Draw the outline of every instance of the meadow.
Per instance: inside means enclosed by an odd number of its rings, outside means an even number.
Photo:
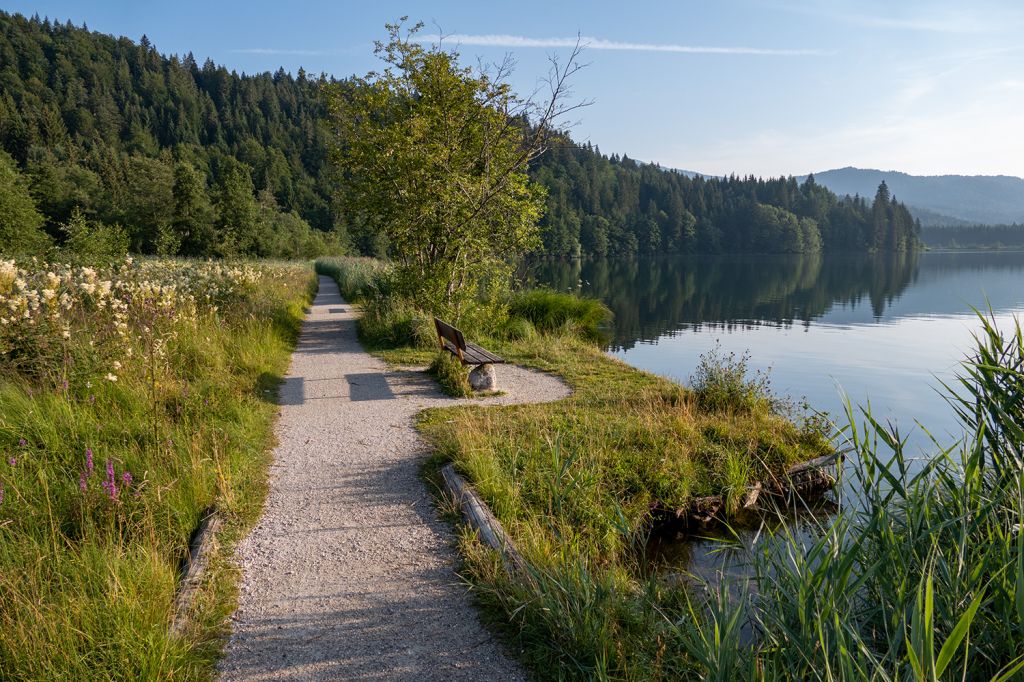
[[[0,261],[0,567],[0,679],[202,679],[209,678],[232,606],[237,574],[228,561],[233,543],[257,516],[264,495],[277,383],[285,369],[315,282],[307,265],[265,262],[215,262],[128,258],[105,265],[46,263],[34,259]],[[190,537],[204,513],[215,506],[225,520],[209,574],[176,635],[171,629],[175,593]]]

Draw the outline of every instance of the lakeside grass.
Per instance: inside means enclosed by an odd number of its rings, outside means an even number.
[[[430,478],[449,460],[467,476],[506,527],[527,563],[525,575],[508,575],[499,557],[464,526],[459,534],[464,573],[488,623],[503,632],[539,679],[702,680],[1012,680],[1024,678],[1024,339],[1019,322],[1005,333],[980,314],[976,347],[948,395],[966,436],[951,447],[936,445],[926,459],[912,457],[899,430],[849,405],[840,442],[847,455],[845,498],[838,514],[805,520],[797,530],[784,523],[764,525],[742,576],[709,581],[690,575],[657,570],[643,560],[645,507],[654,498],[677,504],[696,494],[715,492],[726,495],[776,466],[816,454],[821,443],[776,413],[777,404],[763,395],[764,376],[737,382],[747,358],[711,357],[695,374],[696,392],[628,367],[599,352],[564,325],[556,333],[511,335],[514,319],[472,337],[511,360],[563,375],[575,391],[571,398],[547,405],[431,410],[421,415],[420,428],[437,448],[424,473]],[[393,363],[421,362],[433,352],[380,339],[377,320],[366,328],[369,347]]]
[[[222,644],[224,622],[233,609],[237,574],[229,558],[235,542],[258,516],[265,492],[277,384],[285,369],[316,282],[307,266],[281,264],[230,264],[149,260],[103,268],[0,263],[0,299],[22,303],[29,316],[9,319],[0,332],[0,490],[0,679],[208,679]],[[172,604],[187,543],[204,510],[215,504],[226,519],[208,574],[182,636],[171,635]]]
[[[508,330],[524,328],[514,317],[489,330],[463,330],[474,340],[516,363],[561,375],[574,391],[570,397],[554,403],[500,407],[466,406],[424,411],[417,425],[436,452],[424,472],[430,477],[449,460],[467,477],[506,528],[529,566],[529,580],[506,575],[499,559],[467,532],[461,538],[464,572],[494,620],[509,632],[531,667],[540,677],[651,679],[692,669],[692,658],[665,655],[670,642],[679,646],[678,632],[663,617],[686,606],[685,593],[654,580],[641,559],[653,503],[683,508],[695,497],[721,494],[734,509],[753,482],[781,475],[791,465],[833,451],[813,421],[797,424],[754,390],[729,392],[715,401],[671,381],[631,367],[603,353],[579,332],[581,326],[593,326],[599,316],[592,305],[562,305],[553,291],[521,296],[548,322],[511,335]],[[366,286],[342,294],[368,307],[359,328],[368,349],[397,364],[426,364],[439,353],[419,346],[410,320],[429,317],[395,302],[362,293],[380,289]],[[396,318],[398,334],[380,333],[381,307],[405,310],[404,318]],[[345,259],[317,266],[321,272],[345,271]],[[587,319],[574,320],[571,310],[582,310]],[[569,315],[547,314],[555,306]]]

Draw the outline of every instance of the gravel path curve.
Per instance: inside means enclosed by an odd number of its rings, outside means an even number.
[[[484,628],[456,574],[452,532],[438,517],[418,472],[427,448],[413,427],[414,416],[423,408],[456,404],[422,373],[392,370],[362,350],[355,333],[356,311],[342,300],[334,280],[320,276],[319,292],[307,317],[280,396],[281,407],[268,496],[263,516],[238,549],[237,558],[243,570],[238,606],[220,670],[223,680],[332,679],[365,680],[524,680],[524,673]],[[570,392],[559,378],[511,365],[497,367],[503,395],[471,401],[476,404],[535,402],[565,398]]]

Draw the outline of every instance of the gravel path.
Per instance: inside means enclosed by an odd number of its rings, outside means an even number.
[[[418,471],[427,449],[412,426],[415,414],[425,408],[459,403],[441,393],[432,379],[422,373],[392,370],[362,350],[355,333],[356,311],[343,301],[333,280],[321,276],[319,293],[307,318],[280,397],[281,409],[267,502],[262,518],[237,550],[243,576],[231,635],[220,668],[223,680],[309,679],[394,680],[523,680],[525,675],[481,624],[454,570],[455,556],[450,528],[438,518]],[[564,398],[570,391],[557,377],[511,365],[497,367],[502,396],[471,401],[475,404],[534,402]]]

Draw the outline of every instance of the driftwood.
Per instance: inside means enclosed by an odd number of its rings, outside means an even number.
[[[216,541],[216,534],[223,521],[222,516],[214,508],[207,509],[190,541],[183,569],[183,576],[175,599],[173,619],[171,629],[174,634],[181,634],[188,621],[189,612],[209,562],[209,558]]]
[[[447,464],[440,470],[448,490],[458,503],[466,520],[478,532],[481,539],[488,545],[500,553],[506,569],[509,573],[518,574],[524,571],[525,563],[499,521],[471,486],[454,469],[453,464]]]
[[[741,513],[755,512],[766,504],[781,499],[791,502],[795,500],[812,500],[819,497],[832,488],[838,482],[833,470],[840,460],[838,453],[806,461],[789,468],[782,477],[766,481],[758,481],[748,489],[741,505]],[[722,511],[726,503],[721,495],[692,498],[686,507],[672,508],[657,502],[650,507],[655,528],[679,528],[705,530],[717,525],[724,520]]]

